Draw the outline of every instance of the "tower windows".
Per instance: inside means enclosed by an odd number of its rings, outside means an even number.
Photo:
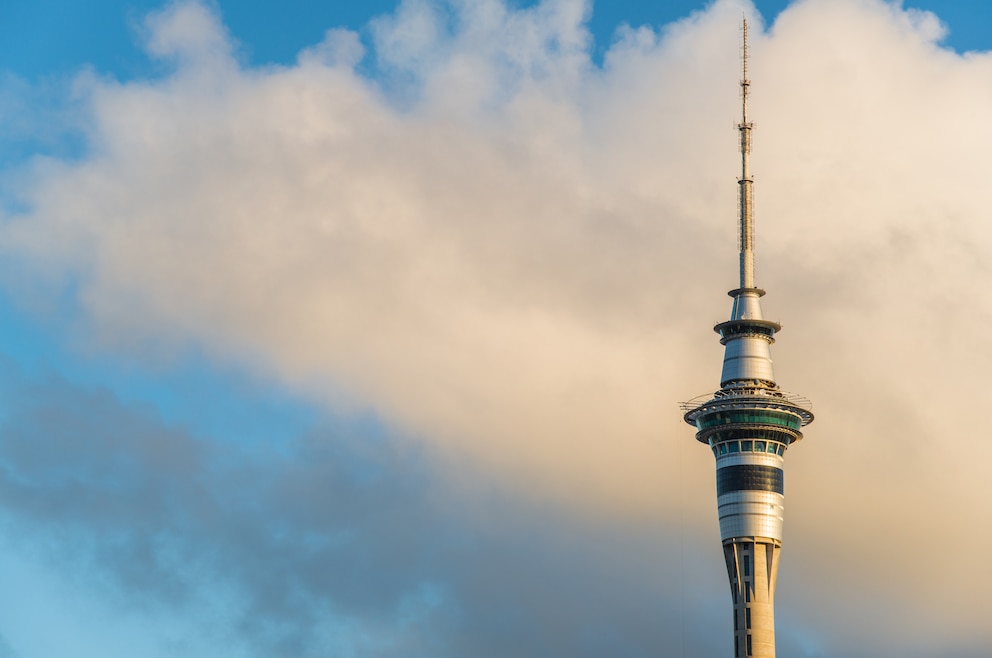
[[[800,416],[787,412],[770,409],[736,410],[713,412],[700,416],[696,421],[697,429],[702,430],[722,425],[735,424],[761,424],[777,426],[799,431],[802,421]]]
[[[794,442],[800,438],[800,433],[788,429],[765,425],[759,426],[736,426],[726,427],[718,426],[705,430],[705,436],[708,443],[714,444],[726,441],[752,439],[778,442],[788,444]]]
[[[751,608],[745,608],[745,625],[746,629],[751,630]]]
[[[729,453],[746,452],[755,452],[784,455],[786,447],[784,444],[772,441],[757,441],[746,440],[742,441],[726,441],[719,443],[711,444],[715,455],[720,455]],[[709,440],[713,442],[713,436]]]

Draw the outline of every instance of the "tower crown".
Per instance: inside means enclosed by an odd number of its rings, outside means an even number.
[[[770,349],[781,324],[763,318],[760,299],[766,292],[755,284],[754,263],[753,179],[749,165],[753,125],[748,116],[748,101],[751,82],[748,77],[748,25],[745,19],[742,26],[743,38],[741,88],[741,120],[737,125],[740,137],[741,171],[738,181],[739,190],[738,205],[739,287],[727,293],[734,299],[729,321],[719,323],[714,327],[725,349],[719,391],[711,396],[701,396],[682,405],[686,422],[697,427],[699,441],[712,444],[723,437],[723,433],[711,431],[716,419],[730,419],[724,412],[731,406],[747,407],[767,405],[775,410],[770,417],[780,413],[787,414],[791,419],[788,430],[775,429],[781,441],[787,446],[803,437],[799,429],[813,421],[809,401],[800,396],[788,394],[780,390],[775,378]]]

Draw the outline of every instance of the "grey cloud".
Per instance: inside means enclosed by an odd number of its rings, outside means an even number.
[[[6,410],[0,429],[0,499],[9,528],[16,530],[21,549],[34,555],[41,547],[51,565],[94,593],[151,616],[166,610],[195,615],[219,595],[232,609],[209,634],[252,655],[507,656],[656,655],[679,628],[672,622],[679,598],[670,590],[679,585],[672,567],[654,568],[658,554],[673,556],[673,540],[650,526],[617,522],[591,525],[560,511],[499,495],[481,509],[458,499],[458,492],[437,484],[430,464],[402,444],[352,428],[322,430],[281,447],[260,449],[199,438],[160,423],[152,409],[123,405],[108,391],[76,388],[61,380],[31,381],[6,368],[3,376]],[[686,620],[691,637],[700,637],[698,621]]]
[[[77,388],[52,376],[39,383],[7,367],[2,375],[5,410],[0,427],[0,498],[7,533],[25,554],[37,556],[90,595],[106,598],[131,615],[175,614],[205,621],[192,623],[209,647],[225,647],[247,656],[379,656],[386,658],[478,656],[591,656],[722,655],[727,649],[727,592],[716,537],[687,519],[676,525],[659,518],[584,518],[567,509],[502,491],[471,495],[445,484],[429,456],[363,422],[341,422],[274,447],[198,437],[161,422],[152,408],[124,404],[106,390]],[[893,583],[875,583],[864,575],[849,585],[868,614],[850,620],[821,576],[851,561],[856,546],[840,539],[818,546],[800,516],[791,525],[801,536],[790,543],[779,593],[781,652],[803,656],[915,655],[889,635],[915,612],[913,604],[892,599]],[[962,656],[983,656],[985,642],[965,625],[960,638],[937,645],[924,634],[903,628],[924,655],[942,645]],[[703,482],[688,459],[682,463],[683,515],[695,517],[691,497],[712,504],[712,482]],[[816,515],[808,484],[790,497],[790,504]]]

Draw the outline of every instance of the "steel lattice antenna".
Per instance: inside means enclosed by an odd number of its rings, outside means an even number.
[[[751,144],[751,131],[753,126],[748,119],[748,98],[749,92],[748,65],[747,22],[745,18],[742,25],[743,42],[741,90],[742,106],[742,121],[737,125],[740,133],[741,175],[739,182],[739,214],[740,284],[740,288],[754,288],[753,215],[753,179],[750,175],[749,166],[749,156]]]

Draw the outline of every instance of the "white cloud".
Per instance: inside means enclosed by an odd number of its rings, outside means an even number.
[[[349,30],[336,28],[326,31],[324,40],[318,45],[301,52],[298,59],[301,67],[311,63],[330,67],[341,66],[348,69],[352,69],[361,61],[365,54],[365,50],[362,45],[358,34]]]
[[[219,22],[216,17],[205,5],[187,1],[176,1],[160,12],[149,15],[144,26],[146,51],[151,55],[163,58],[174,58],[180,61],[189,61],[202,65],[205,59],[227,58],[231,52],[231,42],[226,30]]]
[[[717,387],[720,348],[706,325],[726,317],[734,274],[738,22],[747,3],[723,1],[661,32],[621,30],[601,69],[589,63],[582,1],[547,2],[523,11],[480,0],[444,4],[411,1],[374,26],[376,56],[384,77],[372,82],[350,68],[360,56],[348,34],[329,40],[335,58],[301,57],[300,66],[260,71],[237,68],[218,20],[198,5],[178,5],[151,21],[150,52],[182,62],[162,81],[125,84],[89,80],[91,157],[39,170],[28,193],[32,211],[7,219],[1,235],[5,250],[36,275],[73,277],[95,339],[111,350],[187,340],[275,376],[330,406],[366,405],[442,450],[467,483],[480,472],[533,496],[551,496],[587,510],[672,522],[683,502],[690,525],[713,524],[710,461],[679,419],[674,402]],[[888,604],[945,626],[951,636],[992,643],[978,614],[990,534],[984,466],[992,451],[983,437],[986,334],[992,303],[986,282],[992,237],[986,221],[984,166],[992,141],[992,58],[982,52],[961,56],[941,48],[938,19],[883,2],[806,0],[786,10],[768,33],[752,32],[759,282],[769,290],[765,311],[787,325],[774,349],[782,385],[813,398],[819,418],[789,457],[788,561],[780,584],[801,622],[816,619],[836,638],[862,630],[839,602],[868,582]],[[892,619],[875,649],[899,654],[901,619]],[[821,596],[800,597],[792,579]],[[923,627],[902,637],[925,644]],[[908,579],[922,567],[940,576]]]

